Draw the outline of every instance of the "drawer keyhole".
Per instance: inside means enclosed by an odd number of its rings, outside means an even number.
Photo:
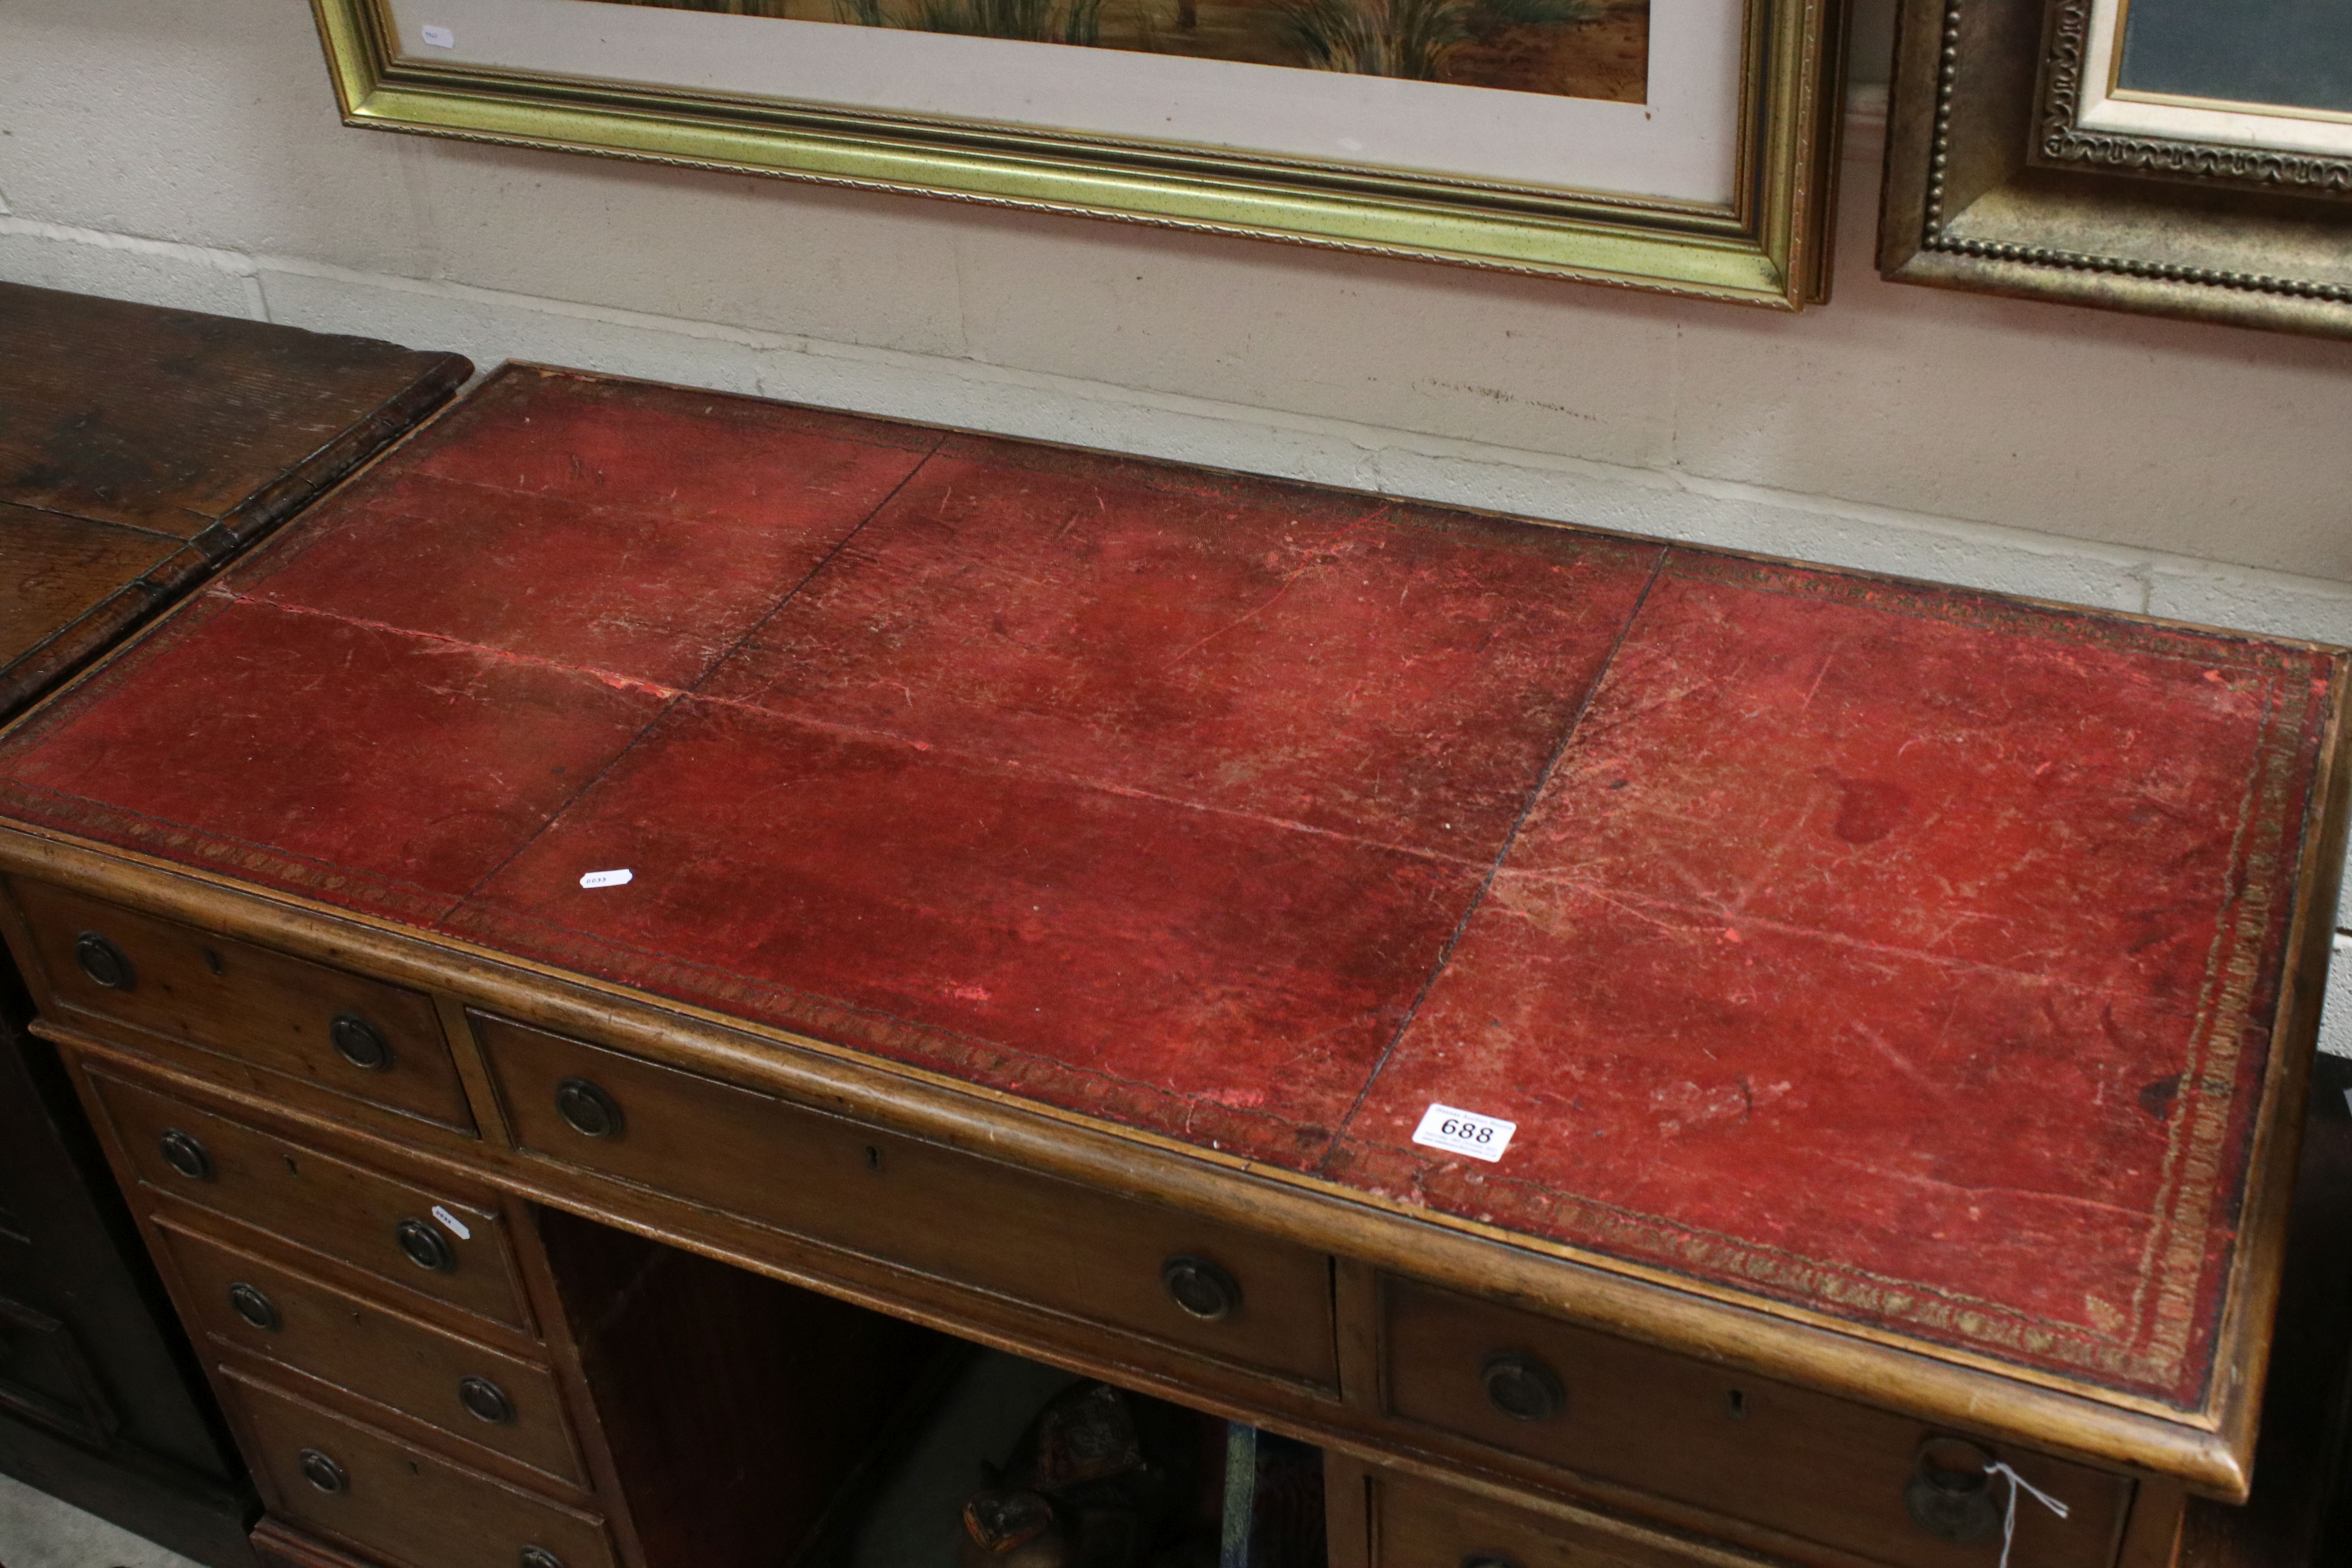
[[[1498,1352],[1489,1356],[1482,1365],[1481,1380],[1491,1404],[1503,1414],[1517,1421],[1535,1422],[1555,1417],[1566,1405],[1566,1392],[1558,1375],[1539,1359],[1518,1352]]]
[[[1176,1255],[1163,1263],[1162,1281],[1170,1296],[1183,1311],[1199,1320],[1212,1321],[1226,1319],[1240,1308],[1242,1291],[1235,1279],[1213,1261],[1193,1255]]]
[[[401,1220],[395,1229],[395,1239],[403,1254],[419,1268],[435,1273],[449,1273],[456,1268],[457,1258],[452,1246],[437,1228],[420,1219],[411,1217]]]
[[[498,1385],[487,1379],[470,1375],[460,1382],[458,1392],[460,1402],[470,1415],[488,1424],[507,1425],[514,1421],[514,1409],[509,1398]]]
[[[348,1483],[346,1473],[338,1462],[321,1451],[312,1448],[305,1448],[299,1452],[299,1461],[301,1473],[310,1483],[323,1493],[337,1494],[345,1490]]]
[[[1987,1468],[1993,1457],[1975,1443],[1956,1438],[1933,1438],[1921,1447],[1904,1492],[1905,1506],[1915,1525],[1931,1537],[1960,1543],[1984,1539],[1999,1530],[2002,1517]]]
[[[227,1298],[232,1309],[239,1318],[257,1329],[274,1331],[282,1327],[282,1320],[273,1302],[262,1290],[248,1283],[236,1281],[228,1288]]]
[[[83,931],[78,936],[74,951],[77,963],[88,978],[100,986],[112,990],[129,992],[135,988],[136,974],[129,960],[107,937],[96,931]]]
[[[562,1119],[575,1131],[588,1138],[606,1139],[617,1136],[623,1131],[624,1114],[615,1101],[595,1083],[574,1076],[562,1080],[555,1090],[555,1105]]]
[[[165,1130],[158,1142],[163,1159],[176,1173],[191,1181],[209,1181],[215,1179],[215,1172],[213,1161],[200,1142],[186,1131],[176,1128]]]
[[[331,1024],[331,1038],[337,1052],[352,1066],[369,1071],[383,1071],[390,1068],[394,1060],[392,1048],[380,1031],[367,1018],[349,1012],[335,1016]]]
[[[538,1546],[525,1546],[519,1554],[519,1568],[566,1568],[561,1559],[554,1553]]]

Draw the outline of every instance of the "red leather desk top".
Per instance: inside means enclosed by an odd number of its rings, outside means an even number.
[[[634,384],[509,370],[0,744],[0,813],[856,1047],[1096,1119],[1423,1208],[2184,1408],[2202,1399],[2281,995],[2282,963],[2343,668],[2328,651],[1395,502]],[[1433,1100],[1518,1123],[1494,1165],[1411,1143]],[[583,889],[583,872],[626,868],[628,886]]]

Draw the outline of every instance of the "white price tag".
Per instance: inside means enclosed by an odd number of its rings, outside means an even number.
[[[421,36],[427,46],[442,48],[453,48],[455,45],[454,31],[450,27],[427,24],[421,28]]]
[[[452,1232],[461,1240],[470,1239],[470,1228],[443,1205],[436,1205],[431,1210],[432,1218]]]
[[[1412,1135],[1412,1142],[1493,1163],[1500,1160],[1516,1131],[1516,1122],[1434,1102],[1430,1105]]]
[[[580,886],[583,889],[593,889],[625,885],[633,880],[633,873],[631,869],[621,868],[584,873],[580,879]]]

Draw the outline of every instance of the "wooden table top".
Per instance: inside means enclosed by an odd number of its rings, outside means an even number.
[[[509,367],[0,743],[0,816],[858,1051],[1317,1191],[2159,1414],[2214,1409],[2223,1370],[2263,1338],[2301,1097],[2341,838],[2340,651],[686,391]],[[1517,1123],[1499,1161],[1464,1159],[1412,1140],[1433,1101]]]
[[[213,570],[233,550],[273,527],[449,396],[472,372],[462,356],[411,351],[386,342],[0,283],[0,715],[20,706]]]

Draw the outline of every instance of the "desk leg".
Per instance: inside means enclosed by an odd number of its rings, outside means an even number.
[[[1370,1505],[1368,1468],[1355,1458],[1327,1448],[1323,1457],[1326,1506],[1328,1556],[1329,1568],[1371,1568]]]
[[[2144,1480],[2137,1489],[2116,1561],[2116,1568],[2174,1568],[2179,1557],[2187,1504],[2186,1493],[2176,1485]]]

